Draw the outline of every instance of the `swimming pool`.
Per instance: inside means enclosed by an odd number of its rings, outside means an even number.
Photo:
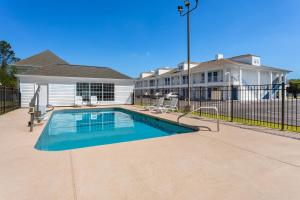
[[[38,140],[35,146],[37,150],[54,151],[65,150],[86,147],[109,144],[136,140],[140,140],[150,138],[167,136],[191,132],[193,132],[197,129],[190,127],[182,126],[175,123],[163,120],[146,115],[120,108],[103,108],[99,109],[87,109],[65,110],[54,111]]]

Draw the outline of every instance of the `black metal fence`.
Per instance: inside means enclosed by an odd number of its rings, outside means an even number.
[[[0,86],[0,114],[3,114],[16,109],[19,108],[20,108],[21,100],[21,95],[19,90],[15,88],[10,88],[2,86]]]
[[[262,85],[256,85],[238,86],[234,85],[230,86],[202,87],[191,87],[191,107],[194,109],[205,106],[214,106],[218,108],[222,120],[241,123],[251,125],[263,126],[278,129],[300,132],[300,96],[289,95],[286,85],[283,82],[282,84]],[[180,100],[178,105],[179,111],[183,112],[185,107],[187,104],[187,88],[159,88],[157,89],[144,89],[142,90],[136,89],[135,94],[134,103],[140,105],[148,105],[155,104],[156,100],[159,96],[164,96],[169,93],[177,94]],[[212,111],[198,111],[193,114],[205,117],[212,118],[216,117],[216,113]],[[168,99],[166,99],[164,103],[168,104]]]

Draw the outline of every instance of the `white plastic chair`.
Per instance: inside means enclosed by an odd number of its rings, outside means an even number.
[[[97,106],[98,104],[97,96],[91,96],[90,103],[91,106]]]
[[[79,107],[83,105],[83,101],[82,96],[75,96],[75,106]]]
[[[178,111],[178,98],[171,98],[170,104],[169,105],[165,105],[165,107],[169,110],[173,112],[176,111]]]
[[[168,105],[160,106],[154,109],[157,111],[162,112],[160,113],[165,113],[169,111],[178,111],[178,98],[171,98],[170,104]]]
[[[144,109],[151,111],[159,107],[162,107],[164,103],[164,97],[160,97],[162,98],[157,99],[157,102],[153,105],[144,107],[146,108]]]

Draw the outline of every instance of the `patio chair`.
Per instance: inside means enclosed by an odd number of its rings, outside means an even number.
[[[159,107],[163,106],[164,102],[164,97],[159,97],[161,98],[157,99],[156,103],[152,105],[148,106],[143,107],[147,110],[151,111],[156,108]]]
[[[82,106],[83,105],[83,101],[82,96],[75,96],[75,106],[78,107]]]
[[[170,112],[178,111],[178,98],[171,98],[170,104],[162,106],[159,106],[154,109],[154,110],[162,113],[167,113],[165,112],[172,111]]]
[[[170,104],[165,106],[168,110],[174,112],[174,111],[178,111],[178,98],[177,97],[175,98],[171,98]]]
[[[98,104],[97,96],[91,96],[90,103],[91,106],[97,106]]]

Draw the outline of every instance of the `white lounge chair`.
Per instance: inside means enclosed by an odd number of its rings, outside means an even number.
[[[97,106],[98,104],[97,96],[91,96],[90,103],[91,106]]]
[[[168,110],[174,112],[174,111],[178,111],[178,98],[171,98],[170,104],[165,106]]]
[[[148,106],[143,107],[147,110],[151,111],[156,108],[158,107],[162,107],[164,103],[164,97],[160,97],[162,98],[157,99],[156,103],[152,105]]]
[[[75,96],[75,106],[78,107],[83,106],[83,101],[82,96]]]
[[[162,106],[157,107],[153,110],[159,111],[157,112],[165,113],[169,111],[175,112],[173,111],[178,111],[178,98],[171,98],[170,103],[170,104]]]

